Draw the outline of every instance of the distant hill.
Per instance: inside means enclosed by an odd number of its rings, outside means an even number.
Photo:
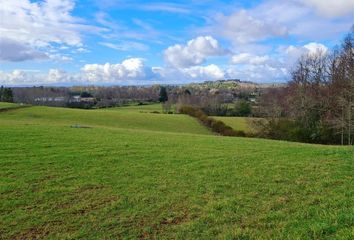
[[[242,81],[239,79],[225,79],[227,80],[206,81],[205,81],[201,83],[194,83],[186,84],[185,87],[205,89],[205,88],[214,89],[257,89],[261,88],[280,87],[285,86],[285,84],[283,83],[256,83],[248,81]]]

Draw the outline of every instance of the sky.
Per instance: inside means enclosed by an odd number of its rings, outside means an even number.
[[[232,79],[262,83],[284,82],[289,80],[289,73],[299,57],[304,54],[310,54],[318,51],[327,52],[339,43],[354,23],[354,0],[266,0],[262,1],[242,0],[237,1],[193,0],[164,1],[112,0],[0,0],[0,85],[17,86],[50,85],[60,86],[81,85],[128,85],[179,84],[209,80]]]

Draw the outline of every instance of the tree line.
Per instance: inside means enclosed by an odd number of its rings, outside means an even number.
[[[266,93],[261,96],[260,101],[260,108],[264,117],[269,119],[267,123],[259,123],[254,127],[258,127],[261,136],[271,138],[314,143],[352,145],[354,142],[354,26],[351,30],[343,39],[341,45],[328,52],[319,51],[301,57],[298,61],[291,74],[291,79],[285,87],[280,88],[268,89]]]

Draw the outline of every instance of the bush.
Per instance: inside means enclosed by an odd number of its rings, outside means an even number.
[[[301,122],[285,118],[277,118],[275,119],[271,119],[266,122],[260,121],[254,123],[254,128],[258,129],[256,137],[267,138],[281,140],[300,142],[313,143],[329,144],[333,144],[339,141],[339,137],[334,134],[332,129],[327,126],[323,124],[318,124],[310,127],[306,127]]]

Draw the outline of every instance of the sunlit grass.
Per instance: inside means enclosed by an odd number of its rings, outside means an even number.
[[[0,239],[147,239],[349,239],[353,237],[353,167],[354,153],[353,148],[315,145],[256,139],[214,136],[194,119],[183,115],[152,114],[122,109],[110,110],[85,110],[39,107],[32,107],[0,113]]]

